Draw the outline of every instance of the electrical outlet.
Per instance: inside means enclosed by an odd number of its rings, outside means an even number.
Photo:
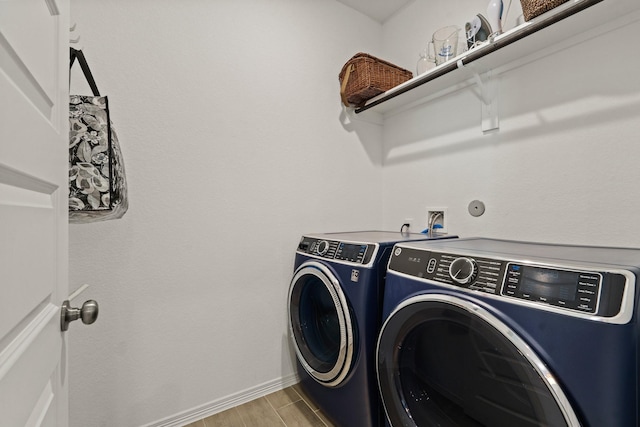
[[[424,228],[428,228],[431,224],[432,218],[434,221],[434,225],[440,225],[441,227],[435,227],[435,233],[447,233],[447,223],[448,217],[447,212],[447,208],[439,207],[427,207],[426,227]]]
[[[407,217],[406,219],[405,217],[403,224],[408,224],[408,225],[407,229],[402,230],[405,232],[413,232],[412,228],[414,225],[414,219],[412,218]],[[414,231],[417,232],[419,231]]]

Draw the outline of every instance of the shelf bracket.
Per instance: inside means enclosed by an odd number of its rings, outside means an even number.
[[[481,101],[482,132],[486,133],[493,132],[499,130],[498,99],[498,81],[492,74],[491,69],[482,74],[471,64],[466,66],[471,69],[473,78],[477,87],[472,89],[473,94]],[[461,68],[465,66],[462,61],[458,61],[458,67]]]
[[[498,84],[497,79],[492,76],[490,71],[486,73],[486,78],[483,80],[478,73],[474,73],[474,77],[480,90],[479,97],[481,101],[482,125],[482,131],[485,133],[499,130],[498,99]]]
[[[383,115],[378,112],[371,111],[364,115],[359,115],[355,113],[355,108],[351,107],[346,107],[342,104],[342,111],[340,115],[340,120],[344,128],[349,128],[355,123],[360,122],[364,122],[380,126],[384,124]]]
[[[499,130],[498,101],[498,86],[497,79],[492,76],[490,71],[485,74],[484,80],[478,73],[474,73],[474,78],[479,89],[479,93],[474,91],[480,100],[481,102],[482,124],[482,130],[484,133],[493,132]]]

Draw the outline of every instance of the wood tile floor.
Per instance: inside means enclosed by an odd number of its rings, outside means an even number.
[[[297,384],[282,390],[268,395],[189,424],[185,427],[307,427],[335,427],[319,410],[316,405],[307,398]]]

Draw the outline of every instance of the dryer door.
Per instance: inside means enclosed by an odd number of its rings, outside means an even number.
[[[353,356],[354,346],[354,330],[355,330],[345,296],[337,278],[326,266],[316,262],[309,262],[302,265],[296,270],[289,289],[289,318],[291,333],[298,360],[307,372],[317,381],[331,387],[340,384],[349,372]]]
[[[559,384],[543,362],[511,328],[486,310],[470,301],[449,295],[428,294],[410,298],[400,305],[385,322],[378,341],[377,358],[378,378],[386,414],[393,426],[485,426],[489,427],[504,426],[532,427],[536,426],[579,426],[577,418]]]

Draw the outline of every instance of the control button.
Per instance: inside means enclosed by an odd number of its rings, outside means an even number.
[[[594,283],[581,281],[577,284],[580,286],[591,287],[597,287],[598,285],[598,283],[596,282],[592,282]]]
[[[435,258],[431,258],[428,263],[427,269],[427,273],[433,273],[435,270],[436,265],[437,261]]]
[[[477,274],[477,266],[475,260],[468,258],[464,257],[460,257],[452,261],[449,268],[449,274],[452,279],[456,282],[463,285],[466,284],[470,284],[475,278]]]
[[[316,250],[319,255],[325,255],[327,252],[329,248],[329,243],[326,241],[322,241],[318,243],[317,248]]]

